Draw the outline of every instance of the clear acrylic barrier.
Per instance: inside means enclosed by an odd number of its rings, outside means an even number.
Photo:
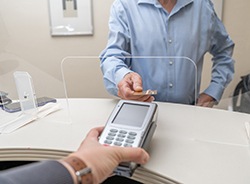
[[[69,98],[115,98],[115,97],[111,95],[106,91],[102,78],[102,74],[100,68],[100,61],[98,57],[96,56],[90,57],[92,56],[67,56],[69,57],[64,58],[61,63],[61,68],[64,84],[66,95]]]
[[[70,117],[68,112],[67,99],[65,95],[64,85],[61,78],[56,79],[48,74],[37,68],[33,66],[29,66],[24,63],[20,64],[17,63],[17,60],[10,60],[5,62],[4,58],[1,58],[0,85],[0,89],[1,93],[0,98],[1,103],[0,104],[1,108],[0,113],[1,118],[0,123],[0,133],[10,133],[30,123],[35,123],[37,119],[46,118],[46,116],[50,116],[50,122],[61,123],[71,123]],[[62,115],[57,114],[60,111],[66,111],[66,113],[61,113]],[[60,65],[58,68],[60,73]]]
[[[173,92],[174,93],[178,92],[178,94],[182,95],[182,89],[189,90],[189,94],[184,97],[187,99],[183,100],[188,104],[196,104],[197,95],[199,92],[199,81],[197,77],[197,68],[195,62],[188,58],[184,57],[150,57],[147,56],[143,57],[125,57],[121,59],[129,63],[131,62],[141,62],[143,66],[145,64],[150,65],[152,69],[152,73],[146,71],[147,77],[142,75],[143,81],[144,86],[145,84],[145,90],[149,89],[153,90],[157,90],[161,95],[166,94],[171,96]],[[67,96],[69,98],[117,98],[107,92],[104,86],[103,77],[100,67],[100,58],[96,56],[68,56],[62,60],[62,66],[61,64],[63,78]],[[160,72],[154,70],[154,66],[159,65],[172,65],[169,67],[179,67],[177,71],[181,71],[180,73],[176,73],[177,70],[171,70],[170,69],[171,73],[167,73],[167,71],[162,71],[161,75],[167,78],[157,79],[159,81],[166,80],[166,86],[164,91],[162,91],[158,84],[159,82],[156,81],[153,86],[149,86],[150,82],[152,84],[153,77],[151,78],[150,76],[155,76],[154,72]],[[179,99],[178,95],[175,99],[177,103],[184,99]],[[139,67],[135,69],[139,72],[138,73],[142,72]],[[191,81],[186,80],[187,76]]]

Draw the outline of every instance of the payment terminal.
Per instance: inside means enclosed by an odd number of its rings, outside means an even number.
[[[109,118],[101,135],[100,134],[99,142],[104,145],[116,146],[127,147],[141,147],[147,150],[151,139],[154,133],[156,127],[157,115],[157,107],[158,107],[156,103],[143,102],[127,100],[120,100],[113,110]],[[122,163],[114,170],[115,174],[124,176],[129,177],[131,176],[138,165],[135,163],[129,162],[131,163]]]

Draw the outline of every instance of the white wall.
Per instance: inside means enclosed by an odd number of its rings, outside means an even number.
[[[62,59],[67,56],[77,55],[78,56],[98,56],[101,50],[105,47],[107,40],[109,10],[113,0],[93,0],[93,10],[94,36],[51,37],[49,27],[48,0],[41,0],[37,1],[31,0],[24,0],[20,1],[12,0],[0,0],[1,5],[0,8],[0,86],[3,90],[8,91],[12,94],[14,90],[13,87],[15,85],[9,82],[13,72],[17,70],[22,70],[29,71],[34,79],[36,91],[42,94],[48,93],[54,96],[64,96],[63,90],[60,64]],[[234,87],[239,80],[239,76],[250,72],[250,62],[248,61],[250,54],[250,21],[248,20],[249,14],[250,1],[242,0],[224,0],[223,21],[230,35],[236,44],[234,56],[236,63],[236,72],[234,80],[225,91],[224,98],[227,98],[232,92]],[[103,97],[107,95],[103,88],[102,84],[92,80],[95,75],[100,76],[100,71],[97,64],[92,70],[93,76],[82,78],[79,70],[76,77],[70,80],[79,80],[78,85],[74,87],[75,94],[72,96],[82,96],[85,90],[77,90],[81,88],[85,89],[84,84],[88,81],[97,83],[96,87],[98,92],[103,93]],[[204,66],[203,81],[202,88],[206,87],[210,80],[210,71],[211,63],[208,55]],[[71,68],[66,69],[71,71]],[[72,71],[74,74],[74,67]]]
[[[20,1],[12,0],[0,0],[1,3],[0,10],[0,86],[3,85],[2,89],[9,92],[13,90],[14,84],[8,84],[6,80],[12,77],[12,73],[16,70],[23,70],[28,71],[35,80],[37,77],[39,82],[34,81],[36,90],[43,94],[49,90],[53,96],[61,96],[64,94],[61,88],[62,84],[60,64],[62,59],[67,56],[73,56],[77,55],[86,56],[98,56],[100,52],[106,45],[108,28],[108,19],[110,6],[113,0],[107,0],[103,1],[95,0],[93,2],[93,12],[94,32],[94,36],[82,36],[60,37],[51,37],[50,32],[48,5],[48,0],[41,0],[37,1],[31,0],[24,0]],[[100,72],[98,66],[92,73],[96,73]],[[97,91],[105,92],[101,86]]]

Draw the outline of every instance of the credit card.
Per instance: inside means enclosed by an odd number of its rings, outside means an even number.
[[[157,94],[157,90],[152,90],[148,89],[150,90],[146,90],[139,92],[134,92],[134,95],[156,95]]]

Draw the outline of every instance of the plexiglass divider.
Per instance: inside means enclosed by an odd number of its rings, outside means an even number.
[[[61,63],[61,68],[66,97],[71,98],[115,98],[115,97],[109,94],[105,89],[102,78],[102,74],[100,68],[100,61],[98,57],[96,56],[68,56],[63,59]]]
[[[109,94],[104,87],[103,76],[100,67],[100,58],[97,56],[68,56],[61,61],[61,67],[58,67],[62,75],[56,79],[48,74],[36,68],[26,69],[28,68],[13,71],[9,71],[7,79],[5,75],[0,75],[0,81],[9,81],[5,85],[1,86],[1,91],[7,92],[9,97],[12,101],[10,104],[2,105],[3,110],[5,112],[0,125],[0,130],[8,123],[20,117],[21,111],[11,112],[7,110],[10,105],[16,102],[19,102],[21,107],[28,103],[26,97],[32,95],[32,90],[30,90],[28,94],[24,94],[27,89],[27,85],[35,91],[32,99],[36,98],[34,111],[37,105],[39,109],[43,108],[38,105],[38,99],[44,97],[55,98],[62,108],[60,108],[68,112],[57,114],[56,112],[48,115],[51,116],[50,121],[61,123],[71,123],[69,102],[69,98],[102,98],[119,99],[118,97]],[[146,89],[157,90],[160,95],[177,96],[173,99],[177,102],[186,100],[186,104],[195,103],[199,92],[199,88],[200,82],[197,77],[197,68],[195,62],[188,58],[172,56],[174,57],[138,56],[133,57],[117,58],[118,59],[123,59],[133,67],[133,63],[141,63],[138,65],[150,65],[153,72],[147,71],[142,72],[138,67],[135,71],[142,75],[143,82],[143,86]],[[32,81],[32,83],[27,83],[26,86],[22,89],[21,98],[18,94],[16,86],[14,72],[17,71],[21,71],[25,73],[28,81]],[[168,71],[155,71],[157,65],[171,65],[168,67],[173,68]],[[154,75],[162,72],[158,81],[164,81],[166,85],[164,89],[155,81]],[[184,98],[180,96],[186,91],[190,92]],[[4,95],[0,97],[4,102]],[[33,101],[29,99],[29,105]],[[176,71],[181,71],[178,73],[174,72]],[[192,80],[185,80],[188,78]],[[183,88],[186,90],[182,92]]]
[[[98,56],[69,56],[64,58],[61,62],[61,72],[65,91],[65,95],[68,100],[67,101],[69,109],[69,113],[72,120],[72,127],[78,122],[82,124],[85,128],[94,126],[97,122],[98,126],[100,122],[103,126],[105,124],[101,117],[96,116],[96,110],[99,108],[94,105],[101,103],[105,98],[104,102],[114,101],[116,102],[117,97],[110,95],[105,89],[102,77],[102,73],[100,69],[100,61]],[[103,114],[109,113],[108,108],[106,109],[102,109]],[[84,121],[79,120],[84,117]]]
[[[141,68],[135,68],[135,71],[142,75],[143,82],[143,86],[145,90],[149,89],[158,91],[158,94],[163,95],[176,96],[172,93],[177,93],[180,95],[173,98],[178,102],[184,101],[188,104],[195,104],[199,90],[198,90],[200,85],[197,76],[197,68],[195,62],[190,59],[186,57],[179,57],[175,56],[171,57],[145,56],[134,56],[132,57],[121,57],[123,58],[116,57],[116,59],[121,59],[125,61],[133,69],[133,63],[141,63],[138,65],[149,65],[153,72],[147,71],[141,71]],[[96,56],[68,56],[62,60],[61,67],[63,78],[66,96],[69,98],[118,98],[115,96],[109,94],[106,90],[104,86],[103,77],[100,67],[100,58]],[[158,65],[170,65],[169,68],[173,67],[168,71],[157,71],[153,69]],[[161,80],[166,81],[165,86],[165,90],[162,90],[162,87],[158,85]],[[151,81],[155,79],[154,75],[158,74],[161,73],[162,78],[158,78],[157,81]],[[190,91],[184,98],[182,94],[187,91]],[[176,73],[175,71],[181,71],[180,73]],[[187,81],[187,78],[192,79]],[[185,91],[182,92],[183,88]]]

